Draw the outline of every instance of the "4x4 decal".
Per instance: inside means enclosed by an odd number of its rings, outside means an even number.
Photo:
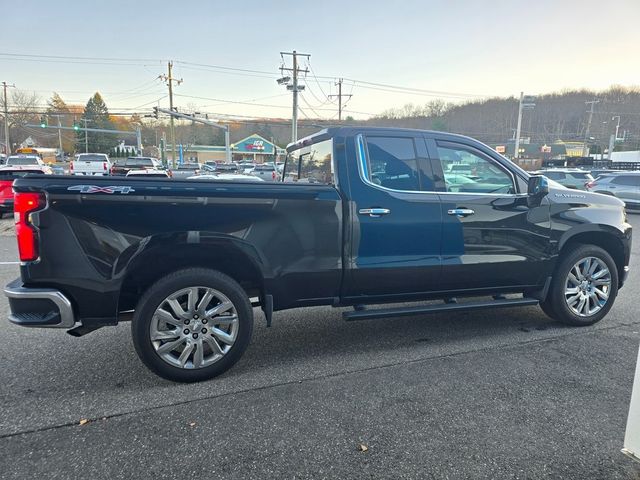
[[[93,185],[77,185],[66,188],[70,191],[78,191],[81,193],[89,194],[96,193],[104,193],[111,194],[116,193],[127,194],[135,191],[132,187],[126,186],[113,186],[101,187]]]

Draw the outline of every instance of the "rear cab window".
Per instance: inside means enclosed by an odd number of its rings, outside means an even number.
[[[77,159],[77,161],[86,162],[104,162],[108,160],[108,158],[106,155],[88,154],[80,154]]]
[[[333,140],[330,139],[305,146],[298,150],[292,151],[287,160],[284,171],[284,182],[293,182],[303,184],[318,184],[335,185],[335,172],[333,160]],[[274,170],[273,164],[270,169]]]

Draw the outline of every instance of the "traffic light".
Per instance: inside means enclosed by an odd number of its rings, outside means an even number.
[[[40,120],[40,124],[41,128],[46,128],[48,125],[48,119],[46,115],[42,115]]]
[[[153,117],[156,119],[158,119],[158,107],[153,107]]]
[[[74,121],[73,124],[73,129],[77,131],[80,129],[80,126],[78,122]]]

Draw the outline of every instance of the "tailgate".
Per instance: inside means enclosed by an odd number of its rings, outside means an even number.
[[[108,173],[108,170],[104,168],[104,162],[92,161],[87,161],[77,160],[73,162],[73,173],[100,174],[104,174]]]

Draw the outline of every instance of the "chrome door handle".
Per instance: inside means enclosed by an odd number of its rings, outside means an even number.
[[[464,217],[472,215],[475,213],[474,210],[470,209],[463,208],[460,208],[456,209],[452,209],[448,210],[448,215],[453,215],[459,217]]]
[[[384,208],[367,208],[365,209],[361,209],[357,212],[362,215],[368,215],[371,217],[381,217],[379,216],[390,214],[391,210]]]

